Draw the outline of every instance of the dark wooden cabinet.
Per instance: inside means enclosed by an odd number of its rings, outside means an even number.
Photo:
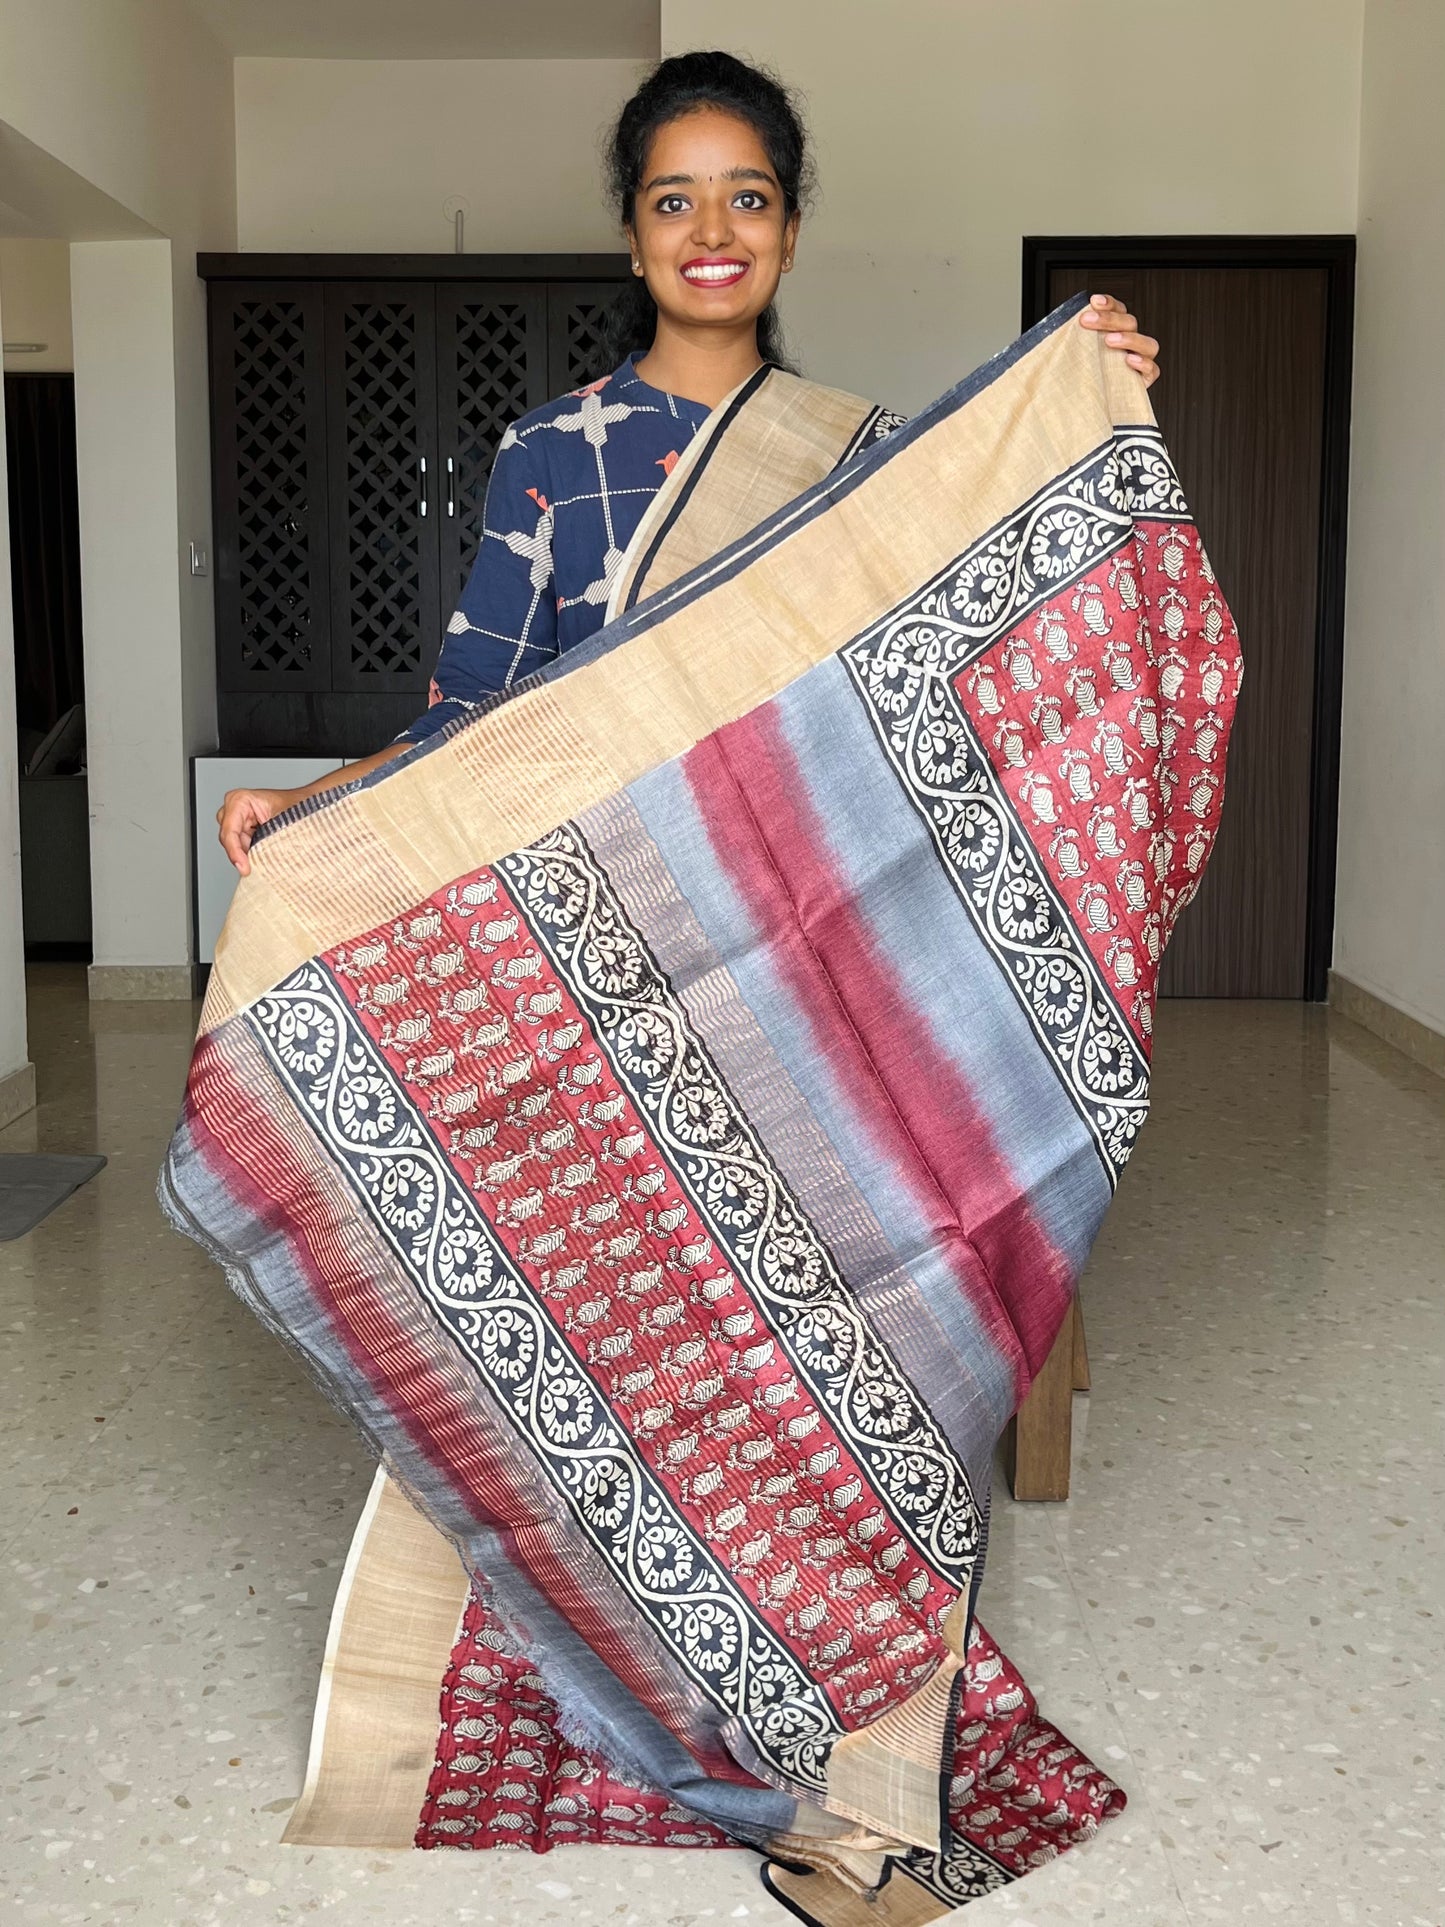
[[[397,283],[335,283],[324,289],[326,336],[324,364],[330,569],[330,687],[337,691],[423,694],[445,619],[439,610],[435,301],[432,287]]]
[[[289,751],[361,755],[385,743],[423,707],[435,658],[480,543],[487,480],[497,444],[515,418],[594,374],[605,312],[628,265],[623,257],[508,258],[200,257],[209,282],[219,746],[223,753]]]
[[[269,687],[304,694],[330,687],[329,576],[323,291],[318,285],[256,282],[212,287],[210,310],[214,508],[214,559],[219,689],[223,692]]]

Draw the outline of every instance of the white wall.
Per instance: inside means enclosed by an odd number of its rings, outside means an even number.
[[[73,368],[70,307],[69,248],[64,240],[0,239],[0,292],[5,304],[5,340],[45,342],[45,351],[38,354],[4,354],[4,373],[68,372]]]
[[[98,932],[97,962],[128,967],[183,960],[187,956],[188,898],[174,884],[189,868],[182,677],[175,672],[180,615],[176,543],[176,391],[171,242],[158,240],[77,243],[71,251],[76,357],[76,405],[93,913]]]
[[[1445,1031],[1445,597],[1439,572],[1445,540],[1445,375],[1439,356],[1445,300],[1445,10],[1434,0],[1369,0],[1364,44],[1357,322],[1335,969],[1437,1031]]]
[[[1018,333],[1023,234],[1349,231],[1354,229],[1362,0],[1164,0],[1142,9],[1132,0],[907,0],[731,0],[724,17],[709,0],[661,0],[664,52],[720,43],[766,62],[806,95],[823,190],[784,300],[784,317],[806,372],[908,410],[920,406]]]
[[[210,487],[204,291],[194,275],[197,249],[230,249],[235,243],[235,162],[232,63],[182,0],[5,0],[0,9],[0,123],[106,198],[158,241],[98,241],[94,215],[77,195],[71,218],[59,193],[45,203],[51,233],[75,242],[72,300],[77,379],[83,585],[91,736],[112,732],[92,777],[95,990],[177,991],[189,949],[189,863],[185,853],[184,756],[214,743],[214,675],[210,582],[181,573],[189,539],[210,545]],[[106,977],[113,966],[161,967],[150,976]],[[125,267],[105,249],[138,250]],[[158,332],[144,343],[127,331],[141,325]],[[106,713],[124,686],[128,694],[114,717]]]
[[[243,58],[236,62],[238,246],[257,251],[451,252],[454,232],[444,205],[452,195],[467,201],[464,240],[468,252],[597,251],[621,246],[599,186],[599,141],[603,129],[632,90],[643,67],[626,60],[320,60]]]

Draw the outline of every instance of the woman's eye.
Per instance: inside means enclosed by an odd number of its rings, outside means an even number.
[[[677,213],[685,210],[688,204],[685,198],[678,194],[671,194],[664,197],[659,201],[657,211],[663,214]]]
[[[743,190],[735,199],[735,205],[743,208],[747,211],[763,211],[767,205],[766,197],[757,190]]]

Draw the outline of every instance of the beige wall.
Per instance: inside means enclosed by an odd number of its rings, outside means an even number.
[[[190,538],[210,547],[210,483],[204,292],[195,276],[195,252],[235,246],[235,159],[232,63],[181,0],[7,0],[0,8],[0,125],[55,165],[31,207],[16,199],[40,176],[16,177],[14,205],[71,243],[88,709],[95,753],[91,786],[93,908],[97,964],[180,967],[189,955],[189,867],[184,799],[185,755],[215,742],[211,583],[182,572]],[[97,232],[116,233],[119,215],[156,240],[98,240]]]
[[[4,354],[4,373],[68,372],[73,368],[70,307],[69,246],[60,240],[0,239],[0,293],[5,305],[5,340],[45,342],[45,351],[38,354]]]
[[[351,61],[247,58],[236,61],[238,244],[246,250],[451,252],[454,232],[445,204],[455,195],[467,202],[464,244],[469,252],[592,251],[620,246],[599,187],[599,136],[644,69],[635,61],[563,60]]]
[[[823,190],[786,297],[785,318],[807,372],[909,410],[922,404],[1018,333],[1021,236],[1028,233],[1347,231],[1354,229],[1361,0],[1163,0],[1142,10],[1133,0],[797,0],[732,0],[723,19],[709,0],[661,0],[665,52],[718,42],[766,61],[806,95]]]
[[[1440,362],[1441,316],[1445,309],[1445,13],[1436,0],[1369,0],[1364,47],[1357,325],[1335,969],[1439,1032],[1445,1030],[1445,599],[1439,570],[1445,538],[1445,375]]]

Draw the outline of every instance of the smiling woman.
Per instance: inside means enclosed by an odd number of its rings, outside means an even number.
[[[1142,395],[1157,347],[1105,296],[1065,308],[911,422],[786,370],[772,301],[795,260],[809,174],[803,127],[784,87],[725,53],[664,61],[624,109],[610,144],[609,177],[634,264],[598,380],[517,420],[499,443],[476,562],[438,661],[430,708],[386,751],[341,773],[344,794],[234,793],[221,837],[250,877],[219,945],[186,1111],[163,1183],[168,1210],[212,1248],[365,1430],[430,1527],[377,1488],[338,1594],[308,1782],[286,1837],[303,1845],[747,1844],[772,1856],[769,1883],[804,1920],[915,1927],[1088,1839],[1124,1796],[1048,1722],[975,1617],[995,1441],[1055,1343],[1083,1259],[1144,1113],[1153,973],[1172,918],[1193,891],[1218,805],[1191,723],[1237,680],[1224,612]],[[1177,623],[1178,728],[1131,802],[1161,674],[1151,640]],[[1121,868],[1078,889],[1097,822]]]

